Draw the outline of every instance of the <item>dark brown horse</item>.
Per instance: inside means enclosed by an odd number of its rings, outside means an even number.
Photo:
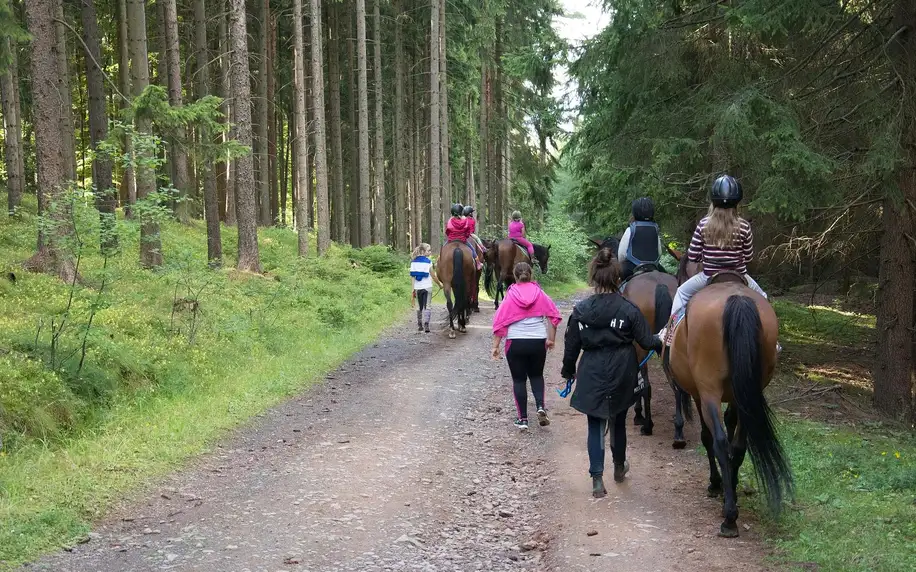
[[[785,496],[793,493],[792,473],[773,424],[773,417],[763,392],[774,373],[777,357],[778,320],[772,307],[766,299],[747,287],[742,276],[732,273],[719,273],[690,300],[686,317],[674,331],[671,346],[663,352],[663,365],[670,380],[682,391],[692,397],[702,420],[702,440],[707,452],[710,470],[708,492],[712,497],[724,492],[724,520],[720,527],[719,536],[738,537],[736,492],[739,472],[746,453],[750,452],[758,480],[772,511],[778,512]],[[682,258],[678,276],[685,278],[697,268],[688,268],[688,262]],[[690,399],[685,397],[682,404],[686,415],[690,416]],[[722,424],[721,403],[728,404]]]
[[[532,263],[527,250],[509,238],[491,241],[489,244],[485,259],[485,268],[484,277],[485,289],[494,300],[495,306],[498,310],[500,300],[504,297],[505,290],[514,282],[513,272],[515,264],[522,262]],[[543,274],[547,272],[550,252],[550,246],[546,247],[533,243],[535,259]]]
[[[639,309],[654,333],[658,333],[669,320],[674,296],[678,286],[677,279],[672,275],[659,271],[655,265],[642,265],[634,269],[634,274],[621,284],[621,294],[630,301]],[[652,435],[654,426],[651,409],[652,389],[648,373],[648,363],[641,368],[641,373],[646,383],[645,388],[636,400],[634,424],[641,426],[640,433],[647,436]],[[614,237],[608,237],[602,243],[589,239],[600,248],[609,248],[616,258],[619,241]],[[648,354],[640,345],[634,343],[640,364]],[[674,440],[674,448],[682,448],[687,442]],[[669,248],[668,251],[679,258],[681,254]]]
[[[463,241],[450,241],[441,247],[439,257],[436,264],[436,273],[443,286],[449,317],[449,339],[456,338],[454,324],[457,319],[460,333],[466,332],[466,327],[471,311],[471,297],[475,290],[473,281],[477,275],[471,250]],[[451,295],[454,291],[454,303]]]

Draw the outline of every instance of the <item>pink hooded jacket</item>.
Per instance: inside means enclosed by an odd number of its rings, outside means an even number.
[[[513,284],[509,289],[502,303],[497,310],[493,320],[493,331],[496,336],[503,337],[507,335],[509,326],[514,323],[526,318],[545,316],[550,319],[554,326],[558,325],[562,319],[558,309],[550,297],[534,282]]]

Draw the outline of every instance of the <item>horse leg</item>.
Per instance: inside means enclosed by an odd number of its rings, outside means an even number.
[[[722,492],[722,480],[716,462],[712,433],[706,419],[706,415],[702,413],[702,409],[700,409],[701,413],[701,439],[707,454],[710,469],[709,484],[707,488],[707,495],[710,497],[718,497]]]
[[[682,449],[686,447],[686,440],[684,434],[684,429],[685,421],[683,411],[684,394],[680,388],[676,387],[674,388],[675,400],[675,407],[674,428],[675,426],[674,439],[672,446],[675,449]]]
[[[724,519],[720,527],[719,536],[727,538],[734,538],[739,536],[736,520],[738,515],[734,474],[730,456],[730,445],[727,434],[719,414],[720,405],[717,400],[704,403],[704,419],[711,425],[713,448],[723,477],[724,497]]]
[[[443,287],[443,291],[446,299],[446,302],[449,319],[449,330],[448,337],[453,340],[456,337],[454,329],[454,307],[451,295],[451,289],[447,287]]]
[[[651,408],[652,390],[648,375],[648,367],[646,364],[642,369],[642,373],[644,377],[646,385],[642,398],[644,400],[645,410],[645,418],[640,431],[641,435],[646,436],[651,436],[653,433],[654,423],[652,419]]]
[[[739,471],[745,457],[746,451],[746,435],[739,422],[737,408],[731,404],[727,408],[725,414],[725,422],[731,449],[731,458],[734,481],[734,486],[736,490],[736,498],[739,479]]]

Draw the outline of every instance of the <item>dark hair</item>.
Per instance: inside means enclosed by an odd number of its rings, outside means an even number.
[[[513,273],[516,282],[521,283],[530,282],[532,277],[532,267],[526,262],[519,262],[514,266]]]
[[[606,248],[601,248],[591,262],[589,270],[589,283],[600,293],[617,292],[620,281],[621,269],[619,263],[610,249]]]

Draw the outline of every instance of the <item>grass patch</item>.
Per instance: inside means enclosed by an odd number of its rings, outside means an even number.
[[[776,549],[775,560],[791,569],[810,569],[812,563],[828,571],[883,571],[916,570],[916,439],[910,431],[884,424],[874,415],[860,416],[854,419],[841,416],[827,423],[778,412],[781,439],[791,460],[797,491],[796,501],[778,521],[770,520],[760,498],[752,497],[746,501],[763,519],[765,533]],[[853,386],[871,385],[867,376],[874,337],[875,317],[847,312],[824,306],[806,306],[779,300],[773,302],[780,320],[780,336],[785,346],[782,380],[797,383],[802,375],[809,381],[844,384],[843,392]],[[745,466],[744,480],[752,479],[750,466]],[[847,379],[845,372],[856,373],[857,380]]]
[[[264,276],[207,269],[204,224],[164,224],[162,238],[167,267],[152,273],[137,266],[138,236],[135,225],[120,221],[122,252],[105,266],[96,249],[89,249],[79,268],[86,284],[73,289],[73,304],[66,310],[70,289],[56,278],[18,271],[15,284],[0,279],[0,434],[4,443],[0,458],[0,570],[77,540],[124,493],[179,466],[182,461],[201,452],[230,429],[297,392],[375,338],[384,327],[403,314],[410,301],[405,259],[377,246],[360,251],[334,247],[328,256],[301,261],[296,255],[296,234],[286,229],[262,229],[259,234]],[[36,220],[27,211],[0,221],[0,267],[13,270],[32,253]],[[230,265],[236,253],[235,231],[224,227],[224,250]],[[67,320],[55,348],[51,348],[51,324]],[[78,367],[84,337],[87,349],[82,369]],[[105,280],[110,285],[100,296],[98,286]],[[93,326],[86,327],[94,311]]]

